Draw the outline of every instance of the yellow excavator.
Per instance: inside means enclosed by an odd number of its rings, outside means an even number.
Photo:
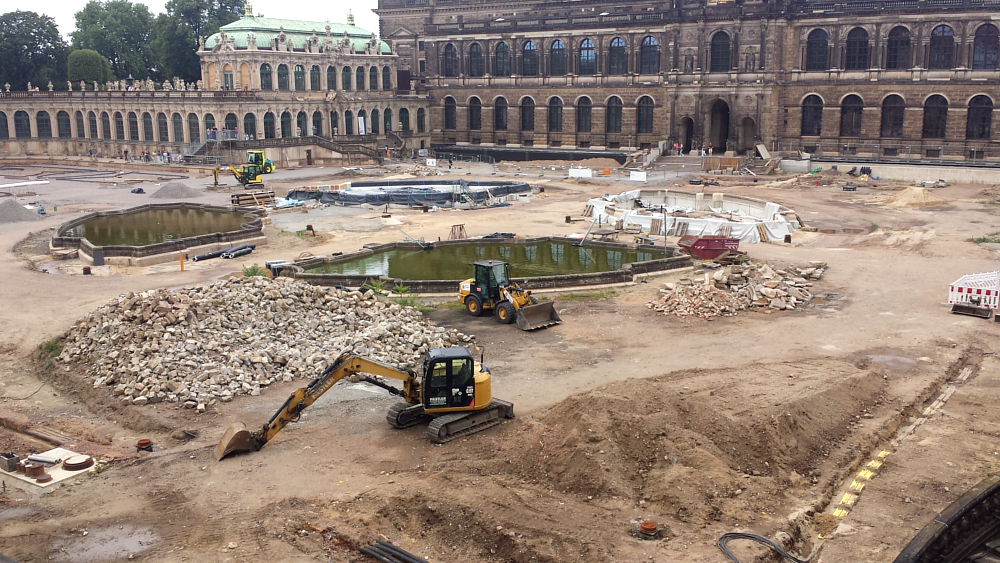
[[[341,379],[353,375],[360,375],[362,380],[382,388],[404,399],[389,410],[386,417],[389,424],[396,428],[405,428],[430,420],[427,434],[433,442],[442,443],[486,429],[514,417],[513,404],[492,397],[490,372],[480,362],[476,362],[466,347],[432,348],[424,360],[422,377],[411,370],[404,370],[350,353],[343,353],[306,387],[296,390],[261,429],[251,433],[243,423],[234,423],[226,430],[215,451],[218,460],[237,452],[258,451],[290,422],[297,421],[301,413]],[[370,374],[404,382],[402,389],[374,378]]]
[[[496,260],[473,262],[474,277],[460,282],[458,300],[464,304],[468,313],[473,316],[482,316],[486,310],[494,310],[498,321],[504,324],[516,323],[521,330],[532,330],[557,324],[563,322],[551,302],[539,304],[529,291],[523,289],[510,279],[508,263]]]
[[[229,165],[229,170],[241,185],[247,186],[254,185],[263,185],[263,180],[262,178],[263,170],[261,166],[254,164],[247,164],[238,169],[235,166]]]

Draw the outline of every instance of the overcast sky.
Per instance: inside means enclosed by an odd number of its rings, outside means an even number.
[[[301,0],[290,3],[286,0],[251,0],[254,14],[262,14],[267,17],[316,21],[328,21],[334,23],[346,23],[348,9],[353,10],[356,25],[372,32],[378,33],[378,18],[371,10],[377,7],[377,0],[333,0],[329,2],[309,2]],[[86,4],[88,0],[34,0],[16,9],[31,11],[54,17],[62,35],[68,39],[71,32],[75,30],[75,13],[81,10]],[[146,4],[154,16],[164,11],[165,0],[132,0],[133,2]],[[0,9],[3,12],[15,10],[14,6]]]

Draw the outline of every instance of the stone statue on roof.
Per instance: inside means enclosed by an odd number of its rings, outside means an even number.
[[[247,50],[256,50],[257,46],[255,34],[251,32],[247,37]]]
[[[73,85],[71,81],[67,81],[68,91],[73,91]]]
[[[379,54],[378,41],[374,33],[372,33],[369,41],[366,47],[366,54],[375,55]]]
[[[352,50],[351,43],[346,30],[343,32],[343,37],[339,45],[341,51],[345,53],[351,53]]]
[[[328,23],[325,27],[325,34],[328,39],[331,35],[331,27]]]
[[[199,48],[200,52],[205,50],[205,40],[203,36],[199,36],[198,38]]]

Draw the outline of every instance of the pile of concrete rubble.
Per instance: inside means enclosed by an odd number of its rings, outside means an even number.
[[[703,279],[683,278],[677,282],[666,283],[658,299],[647,303],[647,307],[660,313],[682,317],[697,317],[706,319],[719,316],[734,316],[740,311],[756,308],[772,310],[794,309],[810,301],[813,297],[808,288],[812,287],[812,281],[821,279],[827,265],[822,262],[812,262],[806,267],[794,267],[787,269],[775,269],[768,265],[753,263],[727,266],[705,274]]]
[[[209,285],[177,290],[162,289],[122,295],[78,321],[63,338],[63,351],[58,360],[65,362],[80,362],[89,367],[95,388],[110,387],[123,403],[141,405],[163,401],[178,402],[201,411],[216,401],[225,402],[240,394],[256,395],[273,382],[315,377],[342,352],[349,351],[402,368],[414,367],[429,348],[469,344],[473,337],[432,325],[415,309],[376,298],[371,292],[347,291],[313,286],[287,278],[235,277]]]

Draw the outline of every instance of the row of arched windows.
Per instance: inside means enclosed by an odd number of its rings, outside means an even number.
[[[966,128],[966,140],[988,140],[991,136],[991,126],[993,107],[993,101],[987,95],[977,95],[968,102]],[[949,107],[949,101],[942,95],[932,95],[926,99],[923,105],[923,117],[921,137],[925,139],[942,139],[946,137]],[[880,128],[880,137],[886,138],[903,137],[906,104],[903,98],[894,94],[885,98],[881,105]],[[841,116],[839,133],[841,137],[860,137],[862,133],[862,120],[864,109],[864,103],[861,97],[852,94],[844,98],[840,107]],[[817,94],[806,96],[802,103],[801,132],[802,136],[822,136],[824,102]]]
[[[366,71],[364,67],[357,67],[356,70],[346,66],[339,70],[341,78],[339,86],[337,82],[338,68],[330,65],[326,70],[326,90],[391,90],[392,86],[390,67],[383,67],[380,72],[378,68],[373,66]],[[260,81],[262,90],[275,90],[275,74],[269,63],[263,63],[260,68]],[[289,68],[285,63],[277,66],[276,80],[276,89],[280,91],[290,91]],[[294,90],[299,91],[306,90],[306,71],[302,65],[296,65],[293,70]],[[308,75],[309,81],[309,89],[314,91],[323,90],[320,67],[315,65],[310,68]],[[379,80],[381,76],[381,85]]]
[[[951,26],[943,24],[933,28],[930,37],[926,67],[932,70],[946,70],[957,66],[955,32]],[[994,24],[986,23],[977,28],[973,37],[971,68],[975,70],[998,69],[998,52],[1000,48],[1000,32]],[[872,51],[868,31],[858,26],[848,33],[844,52],[843,69],[848,70],[865,70],[879,65],[870,59]],[[889,31],[886,44],[885,70],[906,70],[913,66],[910,30],[904,26],[896,26]],[[804,66],[806,71],[825,71],[831,68],[830,42],[828,33],[822,29],[814,29],[807,36]],[[715,44],[713,36],[713,58]]]
[[[655,102],[650,96],[642,96],[636,103],[636,134],[653,134]],[[618,96],[612,96],[605,102],[605,133],[622,133],[623,102]],[[591,133],[593,120],[593,103],[589,97],[583,96],[576,101],[575,110],[575,129],[577,133]],[[563,100],[558,97],[551,97],[547,104],[547,132],[560,132],[564,131],[563,116]],[[519,105],[519,131],[535,131],[535,101],[530,97],[523,97]],[[509,129],[508,113],[509,105],[505,97],[497,97],[493,103],[493,131],[503,131]],[[468,130],[483,130],[482,101],[477,97],[471,97],[468,103]],[[453,97],[449,96],[444,99],[444,130],[457,130],[457,102]]]
[[[586,37],[576,45],[575,65],[568,64],[567,47],[563,40],[557,39],[551,42],[548,48],[547,68],[542,64],[543,58],[538,44],[532,40],[527,40],[518,47],[521,56],[515,61],[511,46],[502,40],[493,47],[491,65],[487,64],[486,52],[480,42],[472,43],[467,49],[464,65],[457,47],[450,42],[444,46],[441,64],[441,75],[445,77],[456,77],[463,73],[471,77],[484,77],[488,67],[492,76],[510,76],[516,74],[523,76],[557,76],[569,74],[592,75],[599,73],[596,45],[592,39]],[[616,36],[608,44],[606,60],[600,71],[610,75],[626,75],[630,70],[628,49],[625,39]],[[660,62],[659,44],[653,36],[646,36],[641,40],[638,55],[638,67],[631,70],[640,74],[654,74],[659,72]]]

